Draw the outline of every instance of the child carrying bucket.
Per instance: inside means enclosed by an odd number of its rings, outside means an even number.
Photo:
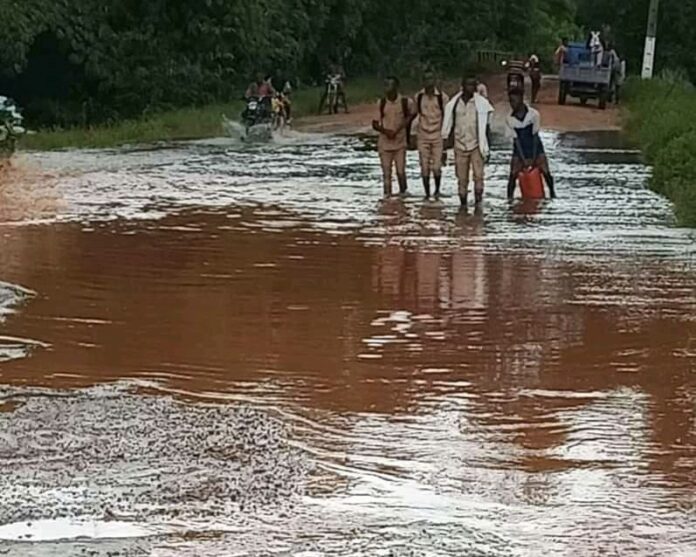
[[[511,89],[509,93],[509,99],[512,112],[507,118],[508,130],[514,141],[508,189],[508,198],[513,198],[518,181],[522,197],[526,199],[541,199],[546,197],[544,182],[546,183],[550,197],[555,198],[554,180],[551,174],[541,139],[539,135],[540,127],[540,116],[539,112],[524,102],[524,92],[520,89]]]

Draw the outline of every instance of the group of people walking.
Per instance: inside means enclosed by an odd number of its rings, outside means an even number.
[[[436,85],[435,75],[429,71],[423,75],[423,87],[412,100],[401,94],[399,78],[390,75],[385,81],[385,95],[379,102],[378,119],[373,120],[372,127],[379,134],[378,149],[383,174],[385,198],[392,195],[393,173],[395,169],[400,194],[407,193],[406,160],[407,149],[414,146],[410,136],[413,129],[419,154],[421,176],[426,199],[441,194],[442,170],[447,161],[447,151],[452,148],[461,206],[468,206],[471,181],[473,181],[474,201],[478,206],[483,200],[485,185],[485,166],[490,157],[490,124],[494,108],[484,95],[485,89],[475,78],[464,77],[459,92],[451,98]],[[509,133],[514,143],[507,197],[514,197],[518,174],[524,169],[530,167],[537,168],[543,176],[551,197],[555,196],[553,180],[539,135],[540,117],[538,112],[524,102],[524,91],[512,88],[508,93],[512,111],[506,120]]]

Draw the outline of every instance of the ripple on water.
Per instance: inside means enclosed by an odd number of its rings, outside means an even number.
[[[62,318],[58,326],[117,323],[119,307],[159,329],[160,321],[181,322],[182,313],[158,312],[176,303],[214,323],[213,331],[247,329],[250,336],[210,349],[214,365],[206,369],[207,338],[170,357],[185,380],[215,368],[220,380],[210,389],[241,389],[235,378],[241,367],[255,400],[302,408],[304,393],[367,398],[360,410],[336,415],[311,406],[312,418],[230,405],[187,403],[118,386],[76,392],[0,389],[0,553],[35,556],[80,554],[86,547],[101,554],[241,556],[474,555],[686,555],[696,552],[691,531],[693,496],[678,480],[693,472],[693,447],[687,432],[674,441],[659,432],[666,409],[643,376],[623,382],[626,373],[660,371],[658,346],[651,359],[615,338],[642,325],[649,313],[660,313],[671,326],[696,307],[692,285],[694,242],[689,232],[675,228],[669,204],[643,187],[649,171],[630,152],[587,149],[586,143],[546,134],[561,197],[553,202],[509,205],[504,196],[509,148],[497,144],[492,157],[487,201],[482,211],[459,212],[454,195],[426,204],[417,197],[378,202],[380,173],[376,158],[359,138],[292,138],[279,144],[244,146],[222,140],[156,148],[34,155],[50,167],[66,170],[59,183],[67,205],[59,218],[80,222],[82,238],[138,234],[147,240],[134,244],[78,242],[67,269],[108,276],[97,287],[125,286],[128,296],[96,297],[99,320]],[[309,356],[323,336],[303,318],[336,301],[313,283],[309,297],[289,277],[284,258],[258,248],[305,229],[355,235],[366,247],[380,283],[350,293],[368,326],[352,325],[356,361],[326,357],[314,368]],[[334,280],[309,270],[363,257],[340,247],[343,238],[298,234],[288,259],[303,260],[303,280]],[[121,340],[144,337],[148,348],[124,365],[122,376],[143,371],[138,356],[153,354],[151,376],[174,382],[166,363],[172,344],[159,344],[139,322]],[[227,248],[244,238],[262,238],[244,270],[212,256],[227,249],[196,241],[218,233]],[[238,294],[271,301],[268,310],[248,305],[239,322],[208,308],[218,307],[223,284]],[[0,284],[0,321],[32,293]],[[558,350],[594,341],[599,357],[575,362],[571,354],[558,369]],[[400,389],[410,389],[408,399],[379,414],[369,399],[395,397]],[[84,267],[90,249],[105,247],[117,265]],[[93,379],[127,350],[125,342],[87,371]],[[693,409],[693,391],[687,387],[668,403]],[[8,337],[0,340],[15,357],[31,342]],[[195,206],[193,219],[153,220]],[[205,321],[194,320],[172,337],[183,340]],[[676,346],[685,365],[694,355],[692,343]],[[70,292],[74,277],[68,272],[53,291]],[[509,273],[496,275],[496,252],[503,252]],[[336,254],[316,256],[307,247],[328,244]],[[51,342],[92,339],[75,333],[51,337]],[[681,263],[688,273],[672,275],[663,262]],[[225,224],[213,230],[204,212],[215,213]],[[583,265],[545,265],[548,259],[583,261]],[[278,350],[280,340],[289,338],[297,353]],[[545,258],[515,258],[511,250],[541,254]],[[141,246],[151,245],[165,254],[160,262]],[[410,154],[412,183],[418,188],[415,155]],[[83,352],[69,353],[66,368],[83,359]],[[147,294],[132,306],[133,284]],[[123,218],[117,225],[94,226],[93,221]],[[214,293],[208,306],[195,304],[206,291]],[[278,349],[275,362],[253,357]],[[590,322],[600,307],[612,319]],[[658,466],[655,459],[666,453],[676,462]],[[586,316],[567,317],[578,305],[588,309]],[[610,385],[591,379],[613,375],[622,372]],[[403,252],[419,255],[417,263],[401,261]],[[276,381],[253,365],[269,365]],[[239,273],[260,287],[246,289]],[[131,267],[123,265],[122,253],[131,253]],[[288,371],[308,364],[312,371]],[[278,278],[262,284],[264,273]],[[190,266],[191,275],[173,272]],[[264,343],[256,353],[250,343]]]
[[[687,231],[675,229],[671,205],[645,187],[649,172],[632,150],[624,149],[618,135],[585,138],[545,132],[544,137],[557,181],[559,198],[551,203],[517,204],[510,208],[505,195],[510,151],[506,143],[496,142],[488,172],[487,202],[481,217],[459,214],[455,196],[445,197],[441,203],[425,204],[420,201],[417,154],[409,153],[409,171],[414,197],[398,202],[383,204],[379,202],[380,169],[374,152],[365,148],[364,139],[353,137],[307,136],[298,133],[281,142],[264,145],[243,145],[231,141],[180,143],[165,148],[70,152],[33,155],[35,161],[49,168],[66,171],[59,185],[67,206],[58,217],[65,220],[97,220],[119,218],[159,218],[186,207],[279,206],[284,212],[284,219],[268,219],[264,229],[279,230],[292,226],[308,226],[333,234],[358,233],[366,241],[396,240],[422,245],[448,247],[464,241],[488,249],[521,249],[558,257],[638,254],[693,258],[694,241]],[[447,169],[445,193],[454,190],[452,171]],[[601,149],[590,149],[592,141],[600,141]]]
[[[0,281],[0,324],[2,324],[7,318],[15,312],[17,307],[22,304],[25,300],[35,295],[35,293],[22,287]],[[0,336],[0,362],[2,362],[25,357],[34,348],[42,346],[45,347],[43,343],[27,339],[20,339],[7,336]]]

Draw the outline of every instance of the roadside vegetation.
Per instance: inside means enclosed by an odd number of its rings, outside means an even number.
[[[696,227],[696,178],[693,171],[696,166],[696,89],[682,73],[664,72],[660,78],[647,81],[633,79],[627,84],[626,93],[627,108],[625,125],[629,133],[640,145],[646,159],[654,168],[650,184],[653,190],[665,196],[673,202],[678,220],[682,225]]]
[[[494,0],[482,3],[469,0],[258,0],[250,2],[223,0],[191,1],[187,0],[0,0],[0,12],[5,16],[0,31],[0,93],[15,99],[23,109],[29,129],[87,127],[135,119],[181,108],[217,105],[234,100],[259,71],[309,85],[322,83],[331,63],[341,63],[349,76],[420,75],[425,65],[432,65],[443,74],[460,73],[478,49],[509,51],[527,54],[532,50],[551,56],[561,34],[573,35],[580,31],[575,21],[575,0]]]
[[[51,150],[67,148],[105,148],[131,144],[141,144],[168,141],[200,139],[219,136],[223,133],[223,115],[231,120],[238,121],[245,104],[242,100],[225,103],[217,103],[199,107],[183,108],[163,111],[137,118],[122,120],[114,123],[89,126],[77,126],[65,129],[44,129],[24,137],[20,145],[23,150]],[[348,90],[348,102],[355,104],[376,100],[382,92],[382,82],[374,78],[351,81]],[[316,114],[322,89],[318,87],[309,87],[298,90],[293,96],[293,118]]]

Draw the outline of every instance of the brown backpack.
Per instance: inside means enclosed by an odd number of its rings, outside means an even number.
[[[411,129],[411,125],[414,118],[415,117],[410,115],[407,97],[402,97],[401,102],[403,116],[407,123],[406,128],[407,149],[415,149],[415,142],[413,137],[412,139]],[[384,118],[384,113],[387,101],[386,97],[380,100],[380,118],[382,122]]]

